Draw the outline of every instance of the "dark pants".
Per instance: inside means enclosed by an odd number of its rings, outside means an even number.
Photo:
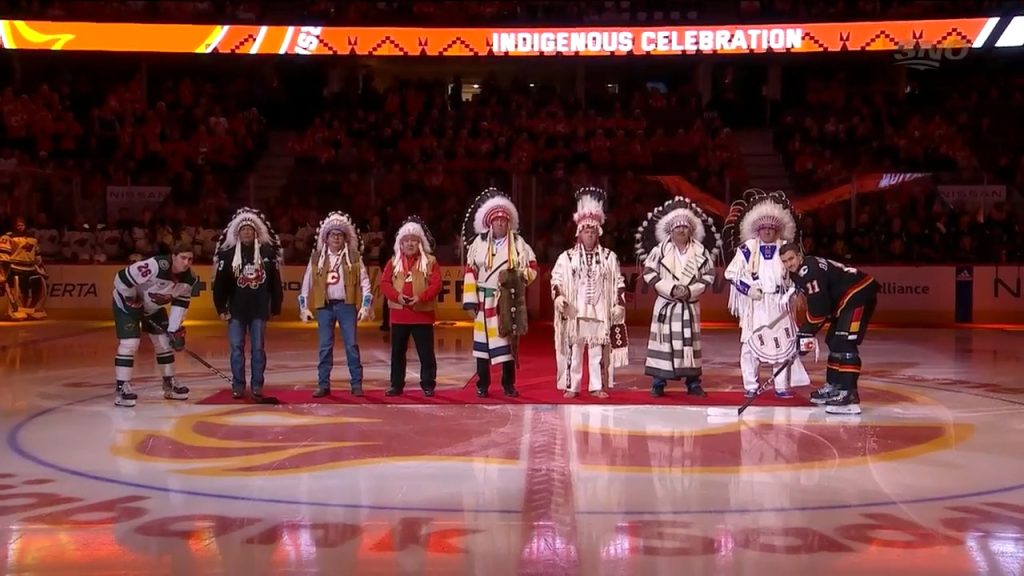
[[[266,321],[262,319],[243,320],[232,316],[228,326],[230,346],[230,360],[232,376],[232,391],[238,393],[243,393],[246,387],[245,368],[245,340],[248,333],[251,347],[250,351],[251,365],[251,388],[253,393],[260,393],[263,387],[266,364],[266,355],[264,347]]]
[[[826,374],[826,382],[834,384],[838,389],[856,390],[862,364],[859,354],[859,346],[865,338],[871,318],[877,304],[877,297],[875,287],[868,287],[863,297],[859,294],[852,298],[832,322],[826,337],[826,343],[830,351]]]
[[[692,376],[688,376],[683,379],[688,389],[692,388],[692,387],[701,383],[701,376],[696,375]],[[654,377],[652,381],[652,388],[657,390],[658,389],[664,390],[667,384],[668,380],[664,378]]]
[[[490,385],[490,362],[488,359],[476,358],[476,367],[478,378],[477,386],[478,390],[487,391]],[[515,385],[515,361],[508,361],[501,364],[502,368],[502,387],[507,391],[514,389]]]
[[[405,377],[407,362],[406,356],[410,336],[413,340],[420,363],[420,384],[423,391],[433,390],[436,386],[437,361],[436,362],[433,324],[398,324],[392,323],[390,328],[391,336],[391,370],[390,387],[401,392],[405,385]]]

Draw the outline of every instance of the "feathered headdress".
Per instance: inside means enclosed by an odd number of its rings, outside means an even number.
[[[261,246],[270,246],[273,250],[279,267],[283,266],[284,251],[280,241],[265,215],[260,211],[245,206],[237,210],[217,240],[213,258],[214,274],[220,265],[220,252],[233,248],[232,269],[237,276],[241,271],[242,265],[241,244],[238,239],[241,228],[249,226],[255,230],[255,242],[254,263],[257,268],[262,267],[262,259],[260,255]]]
[[[320,223],[316,232],[316,243],[312,254],[319,254],[317,266],[323,268],[327,252],[327,239],[330,232],[339,231],[345,235],[348,264],[352,262],[353,255],[357,256],[361,254],[363,246],[361,237],[352,219],[348,214],[338,211],[331,211]]]
[[[598,235],[603,234],[603,225],[606,219],[604,204],[606,200],[606,193],[602,189],[594,187],[585,187],[578,190],[576,194],[577,208],[573,218],[577,226],[577,235],[587,226],[597,227]]]
[[[761,189],[754,188],[746,191],[741,199],[733,202],[723,228],[727,251],[731,252],[746,241],[757,237],[760,230],[767,227],[775,228],[779,233],[779,237],[785,241],[800,242],[796,221],[798,216],[785,194],[781,190],[774,192],[766,192]]]
[[[471,244],[475,237],[489,232],[493,220],[499,217],[508,218],[510,231],[518,232],[520,223],[518,210],[505,193],[495,188],[491,187],[479,194],[466,213],[463,224],[463,239],[465,244]]]
[[[635,235],[637,256],[642,260],[659,244],[670,238],[673,229],[684,225],[691,230],[691,237],[696,241],[705,245],[714,261],[719,255],[722,245],[721,237],[711,217],[688,199],[681,196],[677,196],[648,213]],[[711,236],[707,237],[707,230],[711,231]]]
[[[405,220],[396,233],[394,248],[393,264],[394,270],[403,270],[403,262],[401,248],[401,242],[403,238],[410,236],[414,236],[420,239],[421,250],[426,255],[432,254],[436,248],[436,242],[423,220],[416,216],[410,216]],[[427,273],[427,258],[420,258],[419,265],[421,271]]]

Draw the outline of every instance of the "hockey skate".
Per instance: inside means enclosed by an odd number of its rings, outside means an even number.
[[[820,405],[824,404],[839,393],[839,389],[834,384],[826,382],[823,386],[809,395],[809,399],[813,404]]]
[[[825,401],[826,413],[830,414],[853,415],[857,415],[861,414],[861,409],[859,403],[859,395],[857,390],[838,390],[836,394]]]
[[[180,385],[174,377],[165,377],[163,384],[163,393],[165,399],[176,400],[187,400],[189,395],[190,389],[187,387]]]
[[[122,407],[135,407],[138,395],[133,392],[130,382],[118,382],[116,386],[114,405]]]

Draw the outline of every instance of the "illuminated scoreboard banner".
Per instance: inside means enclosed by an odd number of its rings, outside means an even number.
[[[358,28],[294,26],[148,24],[0,20],[0,40],[5,49],[85,51],[390,56],[580,56],[777,53],[803,53],[849,51],[888,51],[918,48],[976,48],[992,45],[999,47],[1024,45],[1024,16],[937,20],[725,26],[614,28],[606,27],[522,29],[475,28]]]

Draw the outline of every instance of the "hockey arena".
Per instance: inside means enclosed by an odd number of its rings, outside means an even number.
[[[119,2],[41,0],[0,5],[0,575],[147,576],[241,575],[570,576],[782,575],[1017,576],[1024,574],[1024,206],[1024,12],[990,0],[614,0]]]

